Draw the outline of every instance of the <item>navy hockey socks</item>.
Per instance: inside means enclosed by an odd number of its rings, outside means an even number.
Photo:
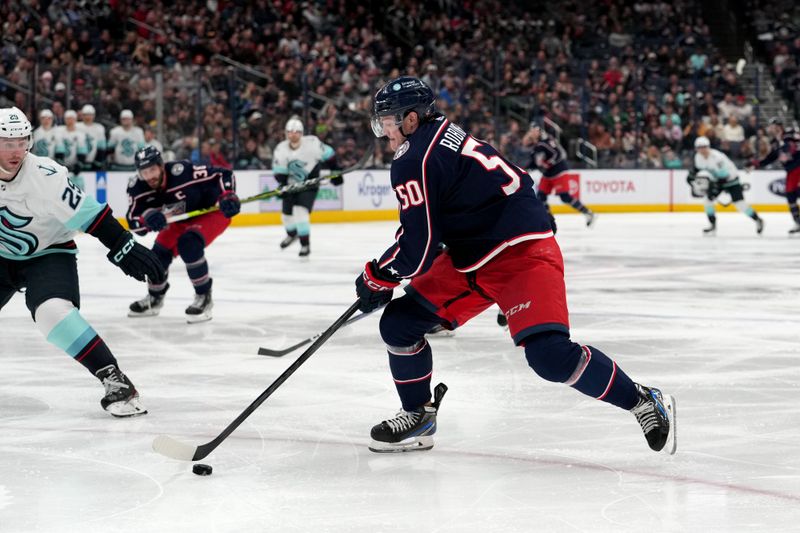
[[[424,339],[416,345],[408,347],[399,347],[387,346],[391,372],[404,410],[413,411],[431,400],[430,384],[432,373],[432,351],[428,342]]]
[[[637,395],[635,383],[607,356],[599,350],[590,346],[582,346],[572,342],[566,334],[554,330],[533,335],[524,341],[525,351],[529,364],[537,374],[548,381],[564,383],[587,395],[628,410],[637,404]]]
[[[208,265],[204,255],[205,242],[202,236],[194,232],[190,231],[180,236],[177,244],[178,252],[185,264],[188,275],[194,287],[197,294],[205,294],[211,289],[211,280],[209,273]]]

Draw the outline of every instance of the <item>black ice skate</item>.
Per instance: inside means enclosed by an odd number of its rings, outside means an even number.
[[[677,448],[676,429],[676,401],[671,395],[663,395],[659,389],[645,387],[637,384],[639,400],[636,406],[631,410],[641,427],[650,448],[657,452],[664,451],[671,455],[675,453]]]
[[[105,395],[101,400],[101,406],[114,417],[132,417],[146,414],[147,410],[143,406],[139,400],[139,395],[135,387],[125,374],[120,371],[116,365],[109,365],[96,372],[96,376],[101,381],[105,388]]]
[[[712,236],[716,235],[716,224],[717,223],[714,222],[710,223],[709,227],[703,229],[703,234],[707,236]]]
[[[595,223],[597,218],[597,214],[592,211],[589,211],[589,212],[585,214],[586,218],[586,226],[592,228]]]
[[[788,233],[791,235],[794,235],[800,233],[800,222],[795,222],[795,223],[794,227],[790,229]]]
[[[162,308],[166,290],[165,292],[159,295],[154,295],[149,293],[145,297],[130,304],[128,316],[131,317],[136,317],[157,316]]]
[[[434,401],[432,406],[423,406],[413,411],[399,411],[395,418],[384,421],[372,428],[371,433],[372,440],[369,449],[377,453],[388,453],[429,450],[434,446],[433,435],[436,431],[436,417],[440,403],[447,390],[446,384],[440,383],[434,388]]]
[[[508,320],[504,313],[501,311],[499,311],[496,318],[498,326],[508,329]]]
[[[756,224],[756,230],[759,235],[763,233],[764,225],[764,220],[760,217],[755,220]]]
[[[298,238],[298,236],[296,232],[295,233],[289,234],[281,241],[280,246],[281,249],[284,249],[288,247],[295,242]]]
[[[302,245],[299,253],[298,256],[302,258],[307,257],[310,255],[310,245],[306,244]]]
[[[186,318],[188,323],[196,323],[211,320],[212,316],[211,311],[213,307],[212,294],[210,288],[209,291],[203,294],[195,294],[195,298],[193,302],[185,311]]]

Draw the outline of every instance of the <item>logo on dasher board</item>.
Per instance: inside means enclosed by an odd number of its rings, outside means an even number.
[[[785,188],[786,182],[786,178],[780,178],[770,182],[768,187],[770,192],[778,196],[785,197],[786,195]]]
[[[380,207],[384,197],[392,195],[392,189],[390,185],[382,185],[376,184],[373,176],[370,172],[366,172],[358,186],[358,193],[359,197],[368,197],[375,208]]]

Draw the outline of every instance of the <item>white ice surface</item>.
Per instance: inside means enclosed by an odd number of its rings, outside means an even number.
[[[451,339],[434,339],[434,379],[448,384],[433,451],[382,456],[368,451],[369,427],[394,414],[398,403],[374,316],[362,320],[336,334],[204,462],[215,467],[212,477],[193,476],[190,463],[170,460],[151,451],[152,439],[162,433],[196,445],[210,441],[303,352],[276,359],[256,355],[257,346],[285,347],[324,329],[354,301],[353,280],[365,262],[390,244],[396,227],[390,223],[314,225],[311,262],[299,263],[296,247],[279,252],[280,227],[234,228],[225,233],[207,252],[214,281],[214,320],[188,326],[182,312],[191,300],[191,289],[180,259],[172,267],[170,291],[160,318],[127,319],[127,305],[146,290],[109,264],[100,245],[90,237],[79,238],[83,314],[105,340],[139,389],[150,414],[130,420],[111,419],[98,405],[103,388],[83,368],[43,340],[18,294],[0,313],[3,334],[0,352],[0,532],[257,532],[404,532],[787,531],[800,529],[800,344],[797,324],[800,259],[800,240],[788,239],[789,214],[768,214],[765,236],[755,236],[752,222],[738,214],[720,214],[718,237],[702,238],[703,214],[689,214],[602,215],[592,231],[576,216],[560,216],[559,241],[565,256],[573,338],[611,354],[633,379],[661,388],[677,397],[679,449],[674,457],[650,452],[632,415],[535,376],[490,311],[472,320]]]

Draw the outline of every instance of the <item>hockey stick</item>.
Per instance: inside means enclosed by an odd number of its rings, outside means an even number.
[[[281,357],[290,353],[301,347],[314,341],[324,333],[319,333],[284,349],[272,349],[261,347],[258,350],[258,355],[270,356],[273,357]],[[347,326],[364,318],[372,314],[373,313],[362,313],[347,320],[342,326],[343,327]]]
[[[358,162],[352,166],[335,173],[324,176],[319,176],[303,182],[278,188],[270,191],[266,191],[240,200],[241,204],[247,203],[260,200],[264,200],[278,196],[303,192],[317,186],[324,181],[344,176],[346,174],[362,168],[373,154],[367,149],[364,154]],[[219,210],[219,206],[215,205],[210,207],[191,211],[170,217],[166,220],[167,224],[184,220]]]
[[[190,445],[176,440],[166,435],[160,435],[154,439],[152,447],[157,453],[177,460],[192,461],[200,460],[206,457],[217,447],[240,425],[271,395],[343,325],[358,309],[359,302],[355,301],[330,327],[320,334],[316,341],[265,390],[232,422],[215,438],[208,443],[197,446]]]

